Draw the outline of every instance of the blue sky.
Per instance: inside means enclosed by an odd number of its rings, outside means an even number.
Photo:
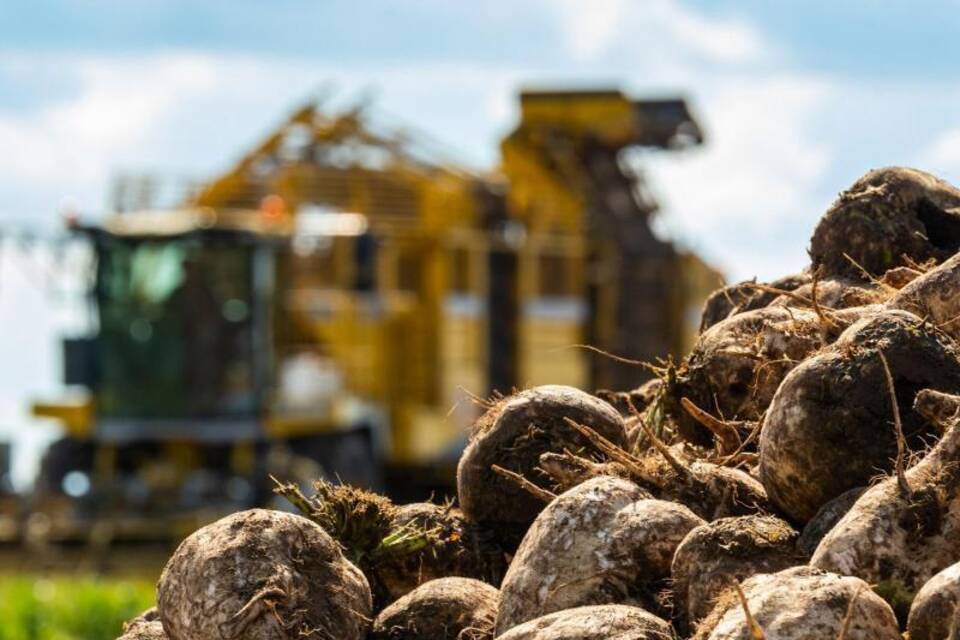
[[[520,85],[618,85],[636,94],[684,93],[691,101],[709,135],[706,148],[673,156],[651,155],[647,168],[664,208],[661,228],[686,245],[697,249],[733,277],[773,277],[801,269],[812,225],[837,193],[872,166],[913,164],[960,182],[960,1],[940,0],[919,3],[902,0],[765,1],[701,0],[366,0],[210,0],[202,2],[175,0],[6,0],[0,12],[0,224],[56,229],[60,204],[67,197],[92,214],[104,209],[110,178],[119,171],[152,171],[172,175],[201,176],[215,174],[302,100],[323,86],[334,86],[341,104],[369,94],[382,112],[443,142],[450,154],[480,169],[496,166],[497,140],[515,120],[515,92]],[[70,311],[24,274],[29,265],[7,251],[0,255],[0,360],[0,426],[20,424],[25,396],[51,391],[56,381],[55,339]]]

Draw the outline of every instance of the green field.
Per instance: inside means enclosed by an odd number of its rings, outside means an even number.
[[[145,580],[122,580],[101,578],[45,577],[18,575],[0,575],[0,640],[113,640],[119,636],[122,622],[131,618],[152,605],[154,598],[154,584]]]

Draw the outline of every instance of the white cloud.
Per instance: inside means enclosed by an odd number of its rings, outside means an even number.
[[[838,96],[831,84],[815,78],[780,76],[773,78],[741,78],[734,82],[725,82],[701,96],[698,102],[709,118],[707,147],[680,157],[665,157],[653,163],[650,171],[655,186],[670,211],[673,228],[679,228],[679,235],[702,248],[737,278],[755,275],[774,277],[803,266],[806,237],[792,238],[793,246],[785,247],[770,242],[768,237],[784,226],[806,220],[810,229],[815,221],[821,193],[819,185],[830,163],[830,146],[815,134],[818,118]]]
[[[628,0],[556,0],[555,5],[571,54],[578,59],[590,59],[604,52],[621,33],[620,29],[624,15],[628,9]]]
[[[215,82],[215,70],[211,59],[195,55],[172,55],[137,62],[103,65],[95,61],[84,61],[75,69],[84,90],[77,100],[53,108],[43,114],[46,125],[59,132],[69,132],[71,139],[80,144],[115,149],[141,141],[164,113],[190,97],[206,90]]]
[[[76,83],[78,90],[74,96],[25,112],[0,112],[0,148],[16,151],[0,155],[0,180],[40,193],[59,192],[49,198],[50,209],[55,206],[61,195],[76,195],[83,206],[97,207],[118,156],[130,155],[156,139],[170,134],[160,130],[164,117],[210,89],[214,68],[209,59],[199,55],[175,54],[125,60],[106,60],[94,58],[41,59],[35,62],[40,66],[57,66],[64,80]],[[16,203],[2,202],[0,208],[19,218],[36,218],[36,211],[14,211]],[[8,65],[17,66],[23,62],[7,58]]]
[[[829,145],[813,134],[815,116],[829,105],[835,96],[829,84],[813,78],[787,78],[744,80],[700,97],[700,106],[709,116],[708,141],[704,150],[668,164],[662,173],[665,180],[677,181],[674,189],[664,188],[676,200],[695,209],[678,213],[689,223],[709,221],[741,223],[748,220],[765,230],[777,224],[785,213],[761,215],[759,209],[774,203],[785,203],[790,206],[810,183],[821,177],[829,158]],[[679,188],[684,183],[698,188]]]
[[[946,129],[941,133],[920,152],[918,163],[922,166],[939,175],[960,175],[960,127]]]
[[[594,59],[616,47],[647,51],[654,51],[663,46],[668,47],[671,55],[704,57],[718,63],[743,63],[757,60],[770,49],[762,35],[752,26],[742,21],[728,18],[706,17],[684,6],[676,0],[648,0],[632,2],[627,0],[548,0],[548,6],[555,10],[572,56],[582,60]]]
[[[33,217],[34,212],[17,211],[18,203],[4,200],[3,184],[16,185],[20,191],[28,190],[52,209],[63,195],[75,196],[84,210],[101,210],[110,178],[118,170],[154,170],[206,175],[221,169],[323,84],[334,88],[331,108],[342,108],[370,94],[374,97],[372,112],[399,126],[411,125],[418,130],[413,137],[429,138],[449,156],[472,165],[495,162],[496,144],[493,131],[513,118],[514,89],[523,81],[524,71],[457,64],[383,64],[368,68],[350,68],[292,60],[265,60],[198,53],[163,53],[134,56],[123,60],[107,57],[49,58],[40,64],[56,66],[63,82],[77,88],[72,94],[30,111],[0,111],[0,148],[17,151],[0,155],[0,213],[20,218]],[[22,59],[8,56],[0,62],[8,68],[23,65]]]

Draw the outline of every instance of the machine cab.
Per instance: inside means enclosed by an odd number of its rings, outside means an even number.
[[[97,413],[96,436],[107,440],[166,439],[181,437],[229,440],[256,437],[271,378],[270,333],[274,266],[282,236],[279,229],[252,228],[238,215],[224,218],[203,210],[121,215],[102,226],[77,229],[89,237],[96,255],[94,287],[90,293],[97,325],[97,335],[66,341],[65,354],[65,382],[87,386]],[[262,225],[255,211],[246,215]]]

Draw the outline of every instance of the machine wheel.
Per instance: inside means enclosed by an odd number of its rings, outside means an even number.
[[[95,453],[93,443],[69,437],[64,437],[54,442],[47,448],[41,460],[35,484],[36,492],[46,494],[63,494],[63,481],[66,475],[74,471],[90,474],[93,468]]]

